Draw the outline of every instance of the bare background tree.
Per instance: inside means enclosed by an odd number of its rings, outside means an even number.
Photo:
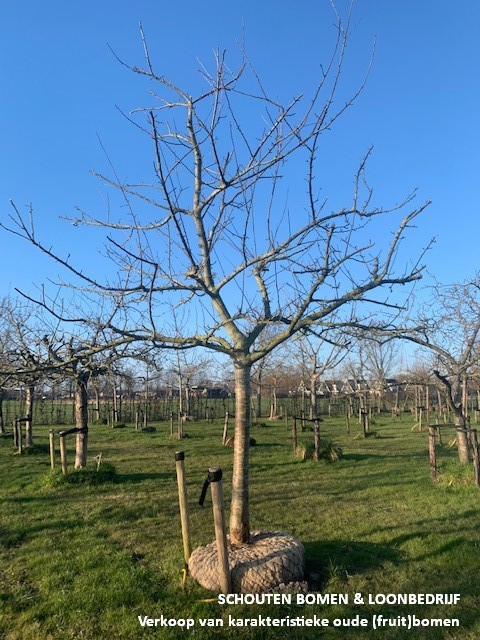
[[[473,278],[453,285],[438,285],[433,288],[430,300],[419,309],[415,324],[419,327],[415,332],[406,334],[404,338],[423,347],[434,356],[433,373],[438,383],[443,389],[446,402],[453,414],[455,425],[461,430],[457,430],[457,443],[460,462],[468,463],[470,459],[468,438],[465,429],[467,422],[467,408],[466,395],[469,376],[478,369],[480,354],[480,273]]]

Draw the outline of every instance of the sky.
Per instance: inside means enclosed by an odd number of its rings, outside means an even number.
[[[148,86],[118,62],[116,56],[132,65],[144,64],[138,26],[142,22],[156,69],[184,87],[197,87],[199,64],[211,65],[214,48],[227,49],[232,60],[238,59],[238,43],[244,34],[247,53],[271,91],[286,99],[310,88],[335,41],[334,15],[328,0],[226,2],[93,0],[72,3],[56,0],[0,3],[0,143],[0,219],[7,224],[12,200],[22,213],[33,207],[37,237],[64,255],[71,254],[94,272],[98,267],[98,237],[94,231],[74,227],[60,217],[74,215],[75,206],[102,215],[107,190],[89,171],[108,171],[106,152],[121,177],[140,175],[151,167],[152,158],[139,153],[138,133],[121,114],[146,103]],[[455,282],[470,276],[478,269],[480,217],[478,191],[480,174],[480,133],[478,110],[480,99],[480,4],[475,0],[357,0],[353,10],[354,29],[340,89],[347,95],[360,84],[375,48],[373,64],[366,87],[355,104],[336,124],[322,150],[326,197],[334,203],[351,193],[354,170],[371,144],[375,148],[367,171],[377,201],[386,204],[396,203],[417,187],[416,205],[433,201],[407,238],[406,250],[416,256],[433,236],[437,240],[425,259],[429,271],[441,282]],[[0,229],[0,297],[17,287],[31,294],[43,281],[54,278],[59,269],[28,244]],[[345,15],[349,2],[337,0],[338,13]]]

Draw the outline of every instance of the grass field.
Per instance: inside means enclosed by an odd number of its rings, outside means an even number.
[[[101,452],[103,460],[116,465],[117,481],[95,485],[58,483],[49,471],[48,427],[36,427],[34,452],[14,456],[11,438],[0,438],[0,636],[6,640],[32,640],[172,638],[347,638],[477,640],[480,636],[479,584],[480,566],[480,491],[473,486],[472,470],[460,469],[444,435],[444,445],[439,449],[440,481],[434,485],[429,478],[428,433],[412,431],[413,419],[407,415],[394,421],[389,416],[377,416],[373,428],[379,437],[361,438],[356,423],[347,435],[343,419],[327,418],[321,424],[322,434],[341,446],[345,457],[333,463],[298,460],[292,456],[290,436],[283,422],[255,426],[252,435],[258,441],[251,453],[251,512],[253,529],[278,530],[295,535],[304,543],[312,592],[349,594],[349,605],[222,605],[207,601],[212,596],[188,578],[182,588],[183,553],[178,508],[174,452],[180,448],[186,451],[186,467],[194,547],[211,542],[214,536],[210,497],[202,509],[197,503],[208,466],[220,466],[224,471],[224,490],[228,512],[232,450],[221,445],[222,424],[197,422],[185,425],[189,437],[180,442],[170,439],[168,423],[157,424],[154,434],[94,425],[90,431],[90,459]],[[375,613],[394,619],[410,614],[422,619],[459,618],[460,627],[383,628],[333,627],[333,619],[352,620],[358,615],[370,621]],[[461,601],[455,605],[384,605],[353,604],[354,593],[371,594],[408,593],[459,593]],[[330,619],[331,626],[321,629],[268,627],[255,629],[228,627],[228,615],[236,618],[317,616]],[[138,616],[192,618],[197,622],[191,631],[174,628],[141,628]],[[224,627],[201,628],[199,618],[223,619]],[[313,433],[300,433],[300,442],[313,441]]]

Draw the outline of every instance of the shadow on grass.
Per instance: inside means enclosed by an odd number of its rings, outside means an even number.
[[[123,473],[116,476],[115,480],[115,484],[127,484],[132,483],[141,482],[145,480],[155,480],[172,479],[172,473],[158,473],[152,472],[150,473],[129,473],[125,474]]]
[[[306,556],[306,578],[309,583],[310,590],[323,589],[330,578],[339,573],[345,577],[378,569],[386,561],[398,565],[403,559],[403,553],[393,545],[389,545],[366,542],[356,542],[349,540],[324,540],[304,544]]]

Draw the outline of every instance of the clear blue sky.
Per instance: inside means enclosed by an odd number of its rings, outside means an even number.
[[[248,53],[273,92],[292,97],[314,81],[320,63],[325,61],[334,40],[333,15],[327,0],[225,2],[93,0],[78,2],[25,0],[19,3],[3,2],[0,10],[1,102],[0,215],[4,221],[12,198],[22,211],[30,202],[35,208],[38,234],[62,253],[85,254],[87,263],[96,264],[96,238],[57,220],[59,216],[71,214],[75,205],[101,214],[103,188],[89,173],[89,169],[106,170],[106,161],[96,136],[100,136],[122,176],[136,175],[152,159],[136,157],[136,132],[119,114],[116,105],[126,111],[146,102],[145,86],[117,62],[106,44],[131,65],[143,63],[137,24],[143,22],[157,70],[187,87],[194,81],[199,59],[209,65],[214,47],[231,49],[233,57],[244,23]],[[419,188],[418,204],[427,199],[434,201],[415,231],[412,252],[435,235],[439,239],[428,257],[428,267],[442,282],[458,280],[479,269],[480,223],[478,188],[480,181],[480,131],[479,124],[480,78],[480,4],[475,0],[357,0],[354,13],[357,24],[344,76],[346,91],[358,83],[369,59],[374,36],[377,40],[374,65],[364,94],[336,128],[325,151],[326,182],[333,200],[350,191],[353,169],[370,144],[376,147],[368,175],[380,202],[393,203],[415,187]],[[29,246],[0,232],[0,296],[16,285],[27,291],[58,271]],[[348,2],[338,0],[337,7],[342,14]]]

